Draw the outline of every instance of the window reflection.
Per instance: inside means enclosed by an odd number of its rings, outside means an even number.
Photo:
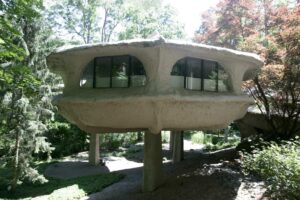
[[[110,68],[111,60],[108,58],[104,58],[100,59],[96,59],[95,62],[95,72],[94,87],[100,87],[104,88],[106,87],[110,87]]]
[[[222,66],[220,66],[217,62],[213,61],[200,59],[196,58],[183,58],[176,62],[172,69],[171,76],[171,83],[174,88],[183,88],[191,90],[195,90],[217,92],[224,92],[228,91],[229,81],[229,75],[225,71]]]
[[[217,91],[217,85],[216,87],[217,81],[217,72],[218,74],[217,68],[217,64],[216,62],[204,60],[203,63],[203,86],[204,84],[203,90],[206,91]]]
[[[129,62],[129,58],[128,56],[125,56],[121,57],[114,57],[114,59],[112,61],[112,87],[128,87],[128,74]]]
[[[107,57],[99,57],[94,59],[94,65],[89,63],[82,76],[80,82],[80,87],[106,88],[115,88],[138,87],[146,85],[146,74],[143,66],[141,62],[136,58],[132,56],[111,56]]]
[[[146,78],[145,73],[146,75],[144,68],[142,64],[139,60],[134,57],[132,57],[131,60],[131,64],[132,68],[130,76],[130,85],[131,87],[135,87],[144,86],[146,83]]]
[[[201,79],[201,67],[198,66],[201,66],[201,60],[195,59],[189,59],[187,60],[186,71],[186,84],[185,88],[193,90],[201,90],[201,84],[202,86]]]

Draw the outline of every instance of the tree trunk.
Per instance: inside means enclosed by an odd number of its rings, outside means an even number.
[[[19,176],[19,154],[20,142],[19,129],[16,134],[15,143],[15,156],[13,162],[13,177],[11,187],[12,187],[11,190],[13,193],[16,189],[16,188]]]

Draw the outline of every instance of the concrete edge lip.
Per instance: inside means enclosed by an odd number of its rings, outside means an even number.
[[[204,94],[200,95],[194,95],[192,96],[188,94],[169,94],[149,95],[145,94],[141,95],[139,94],[135,95],[123,96],[118,93],[118,95],[111,94],[111,96],[107,95],[101,95],[97,96],[96,91],[94,95],[86,95],[79,93],[72,95],[65,95],[57,96],[53,101],[54,104],[57,104],[58,102],[71,103],[86,103],[109,102],[115,103],[122,102],[141,102],[145,101],[158,102],[176,102],[180,101],[188,103],[195,102],[247,102],[251,103],[254,101],[246,95],[224,94],[216,93],[209,95]]]
[[[141,47],[145,47],[143,48],[152,47],[167,46],[175,48],[186,47],[204,49],[211,51],[220,52],[230,55],[240,56],[251,59],[254,62],[258,65],[262,65],[263,61],[257,54],[235,50],[219,47],[203,44],[196,43],[177,40],[167,40],[159,38],[157,39],[143,39],[125,40],[116,42],[104,43],[100,43],[71,46],[73,45],[59,47],[52,53],[47,57],[49,57],[61,54],[74,52],[92,48],[96,48],[119,47],[124,46]]]

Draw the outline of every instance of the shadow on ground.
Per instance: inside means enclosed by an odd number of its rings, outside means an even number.
[[[238,200],[251,199],[251,194],[246,194],[240,195],[240,191],[243,186],[243,177],[238,166],[229,161],[225,162],[220,162],[223,160],[232,160],[236,155],[235,149],[226,149],[228,150],[211,153],[201,153],[193,151],[185,152],[185,160],[177,164],[167,163],[164,164],[164,169],[166,177],[165,183],[155,191],[147,193],[143,193],[141,190],[142,182],[142,168],[137,168],[119,171],[121,173],[127,175],[123,180],[108,187],[99,193],[92,194],[84,199],[95,200],[97,199],[106,200],[120,199],[125,200],[183,200],[230,200],[234,199]],[[252,199],[257,199],[263,194],[258,194]]]

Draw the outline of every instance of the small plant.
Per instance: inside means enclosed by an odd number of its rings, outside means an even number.
[[[297,140],[286,141],[279,144],[272,142],[267,143],[267,142],[262,141],[259,148],[255,148],[252,153],[253,154],[245,153],[243,156],[243,161],[242,166],[245,174],[253,173],[259,176],[265,180],[268,187],[267,188],[273,198],[278,199],[282,199],[293,200],[300,199],[300,143],[299,139],[295,139]]]
[[[168,131],[162,131],[162,135],[161,133],[162,138],[162,142],[165,143],[169,143],[170,141],[170,132]]]
[[[119,133],[101,134],[100,138],[101,142],[101,148],[111,151],[116,150],[120,147],[128,147],[133,144],[134,144],[140,140],[139,137],[140,137],[138,132],[133,132],[129,133]]]
[[[191,139],[192,143],[197,144],[203,144],[204,142],[204,135],[202,131],[194,133],[191,135]]]

